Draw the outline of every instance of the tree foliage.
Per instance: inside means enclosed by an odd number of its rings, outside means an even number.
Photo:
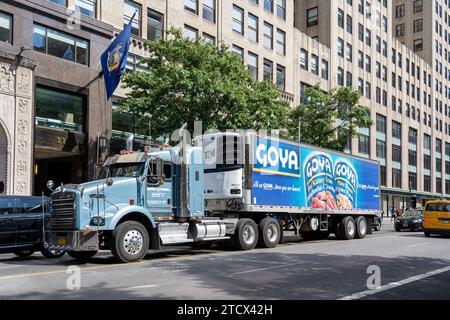
[[[332,90],[328,93],[323,92],[318,85],[305,89],[305,102],[292,110],[290,116],[289,136],[293,139],[298,139],[299,123],[301,130],[301,142],[336,150],[343,151],[351,138],[359,135],[358,128],[368,128],[373,125],[370,115],[370,108],[358,104],[361,96],[359,92],[347,87],[342,87]]]
[[[281,127],[285,125],[289,111],[288,103],[281,100],[278,92],[272,83],[266,81],[260,82],[255,80],[236,54],[231,52],[228,47],[222,44],[218,46],[206,43],[199,38],[195,40],[184,38],[179,30],[171,29],[166,38],[155,41],[148,41],[144,44],[150,53],[150,57],[143,59],[141,64],[148,72],[136,72],[128,73],[123,77],[124,87],[131,89],[122,105],[125,110],[137,114],[151,114],[152,135],[169,134],[186,123],[191,131],[195,121],[202,121],[204,129],[270,129]]]

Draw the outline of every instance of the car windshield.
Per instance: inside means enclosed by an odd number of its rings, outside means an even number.
[[[424,213],[420,210],[408,210],[410,211],[406,211],[404,216],[407,217],[421,217],[423,214]]]
[[[109,166],[108,171],[107,177],[112,177],[110,178],[119,177],[138,177],[142,175],[144,171],[144,163],[130,163],[126,164],[116,164]]]

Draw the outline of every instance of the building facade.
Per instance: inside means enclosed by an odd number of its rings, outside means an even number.
[[[450,94],[450,10],[443,0],[332,0],[108,0],[37,0],[33,1],[3,1],[0,5],[0,17],[9,15],[20,28],[12,28],[14,36],[12,46],[0,36],[1,47],[12,47],[17,52],[23,44],[32,44],[33,50],[22,54],[36,61],[33,79],[35,113],[33,170],[38,177],[42,167],[56,168],[51,159],[57,158],[62,169],[72,159],[76,164],[83,163],[80,159],[90,160],[84,169],[73,165],[71,178],[86,179],[95,173],[94,164],[105,155],[99,152],[98,137],[105,137],[110,144],[109,152],[123,149],[124,137],[133,132],[144,145],[151,137],[151,120],[122,113],[116,107],[118,100],[125,98],[125,90],[118,89],[112,103],[105,103],[101,96],[102,84],[95,81],[87,86],[89,79],[95,79],[99,71],[99,56],[114,35],[118,33],[134,14],[130,54],[127,66],[127,70],[140,70],[139,59],[148,54],[144,47],[144,39],[152,40],[165,36],[166,31],[172,26],[182,29],[187,37],[200,37],[212,43],[225,42],[242,60],[256,79],[272,81],[285,99],[295,106],[303,101],[305,88],[318,84],[325,92],[340,86],[349,86],[362,92],[361,103],[370,107],[374,127],[360,129],[360,136],[349,143],[347,152],[359,156],[378,160],[381,165],[381,178],[384,210],[394,206],[400,207],[421,206],[426,199],[449,196],[450,190],[450,110],[447,100]],[[44,32],[40,26],[50,27],[66,32],[77,39],[87,40],[89,63],[66,62],[69,56],[56,57],[35,44],[37,35]],[[86,112],[86,127],[77,126],[76,114],[54,119],[46,112],[42,113],[45,98],[52,94],[46,91],[50,87],[64,90],[58,97],[62,101],[72,100],[72,105],[82,105]],[[64,148],[53,155],[55,149],[42,142],[43,137],[51,136],[48,131],[62,130],[74,134],[61,142],[75,141],[74,145],[86,148],[82,153],[77,146],[67,154]],[[68,30],[67,23],[74,15],[82,27],[77,30]],[[44,179],[33,179],[36,193],[42,189],[42,182],[51,174],[43,174]],[[26,10],[27,3],[32,3],[41,10]],[[26,13],[27,21],[21,22],[21,15]],[[79,144],[79,133],[86,138]],[[83,96],[70,96],[81,92]]]

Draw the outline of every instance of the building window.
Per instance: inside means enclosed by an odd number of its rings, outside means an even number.
[[[308,70],[308,51],[304,50],[306,49],[301,49],[300,52],[300,65],[301,69],[306,70]]]
[[[244,49],[238,46],[234,45],[232,47],[232,52],[236,54],[239,58],[242,64],[244,61]]]
[[[286,33],[283,31],[279,29],[277,29],[277,30],[276,49],[278,54],[285,55],[286,53]]]
[[[370,138],[368,135],[362,134],[360,132],[359,137],[358,146],[358,150],[360,154],[369,155],[370,153]]]
[[[258,57],[256,54],[249,52],[248,54],[248,58],[247,62],[248,64],[248,68],[253,78],[256,80],[258,79]]]
[[[401,140],[401,133],[402,129],[401,128],[401,124],[399,122],[393,121],[392,124],[392,137]]]
[[[253,41],[254,42],[258,42],[259,40],[259,21],[258,17],[250,13],[248,15],[248,33],[247,35],[249,40]]]
[[[33,41],[35,50],[44,53],[70,61],[72,61],[81,64],[88,65],[89,61],[89,41],[49,28],[35,24],[33,28]]]
[[[11,15],[1,12],[0,13],[0,41],[12,44],[12,23],[13,19]]]
[[[72,93],[38,85],[36,88],[36,119],[35,121],[37,125],[79,132],[85,132],[85,126],[86,100],[84,96],[78,95]]]
[[[47,0],[50,2],[63,6],[67,6],[67,0]]]
[[[420,32],[423,31],[423,19],[417,19],[419,20],[415,20],[413,24],[413,29],[414,33]]]
[[[264,0],[264,8],[265,10],[273,13],[273,0]]]
[[[147,38],[150,40],[157,40],[155,39],[163,38],[164,28],[164,15],[158,12],[151,9],[148,9],[147,28]]]
[[[396,25],[396,37],[403,37],[405,34],[405,24],[401,23],[403,24],[400,24]]]
[[[409,149],[408,152],[408,160],[409,166],[417,167],[417,152],[414,150]]]
[[[402,178],[401,169],[392,168],[392,186],[395,188],[402,188],[402,183],[401,183]]]
[[[273,26],[270,24],[266,22],[264,22],[264,47],[268,49],[273,49]]]
[[[214,0],[203,0],[203,17],[204,19],[212,22],[215,23],[215,13],[216,1]]]
[[[338,56],[343,57],[344,57],[344,40],[340,38],[338,38],[337,48],[337,52]]]
[[[344,28],[344,11],[342,9],[338,9],[338,26],[342,28]]]
[[[423,0],[415,0],[413,3],[413,12],[415,13],[422,12],[423,10]]]
[[[377,158],[381,159],[386,160],[387,147],[386,146],[386,141],[378,139],[376,141],[376,154]]]
[[[185,25],[184,28],[184,36],[189,39],[193,41],[197,39],[198,35],[198,30],[187,25]]]
[[[387,177],[386,166],[380,166],[380,182],[382,186],[386,186],[387,184]]]
[[[424,175],[424,191],[427,192],[431,192],[431,176],[427,175]]]
[[[263,80],[273,82],[273,62],[267,59],[264,59],[263,66]]]
[[[417,174],[412,172],[409,172],[408,181],[409,179],[409,189],[413,190],[417,190]]]
[[[311,71],[314,75],[318,75],[319,71],[319,65],[318,67],[319,60],[318,56],[313,54],[312,53],[311,62]]]
[[[315,8],[308,9],[307,12],[307,27],[310,27],[318,25],[319,20],[318,19],[318,7],[313,7]]]
[[[198,14],[198,0],[185,0],[185,4],[184,6],[185,10],[189,11],[195,14]]]
[[[441,192],[442,194],[442,178],[436,178],[436,193],[440,194]]]
[[[97,1],[95,0],[77,0],[75,6],[76,11],[80,12],[82,14],[92,17],[96,18],[97,6]]]
[[[395,9],[396,14],[396,18],[400,18],[405,16],[405,5],[403,4],[401,5],[396,6],[396,11]]]
[[[424,51],[423,50],[423,39],[421,38],[422,39],[418,39],[414,40],[413,47],[414,52]]]
[[[277,3],[276,8],[277,6],[277,16],[282,19],[285,20],[286,18],[286,0],[277,0],[276,3]]]
[[[132,24],[131,33],[137,36],[141,36],[141,5],[131,1],[127,0],[125,0],[124,5],[124,26],[128,25],[128,24],[135,13],[137,13],[136,14],[133,19]]]
[[[343,86],[344,84],[344,70],[340,67],[338,67],[337,77],[337,81],[339,86]]]
[[[206,33],[203,33],[202,35],[203,39],[206,44],[210,44],[215,45],[216,39],[215,37]]]
[[[233,32],[243,35],[244,33],[244,10],[241,8],[235,5],[233,5],[233,24],[232,29],[233,27]]]
[[[353,20],[351,16],[349,15],[347,15],[346,26],[347,31],[349,34],[353,34]]]
[[[276,88],[282,91],[285,91],[285,67],[280,65],[277,65],[277,70],[276,84]]]
[[[328,80],[329,76],[328,65],[328,61],[327,61],[323,59],[322,58],[322,62],[321,75],[323,79]]]

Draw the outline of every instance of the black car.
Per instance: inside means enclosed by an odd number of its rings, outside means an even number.
[[[423,211],[421,210],[407,210],[404,214],[397,218],[394,226],[396,231],[399,232],[403,230],[418,231],[422,231]]]
[[[31,255],[38,250],[47,258],[58,258],[64,255],[65,251],[54,251],[45,249],[43,245],[43,229],[44,221],[48,221],[49,217],[49,199],[40,197],[3,196],[0,196],[0,253],[13,253],[20,257],[26,257]]]

